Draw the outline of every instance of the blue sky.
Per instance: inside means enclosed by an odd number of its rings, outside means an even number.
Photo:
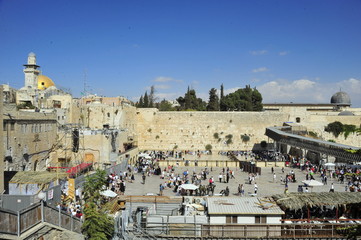
[[[71,89],[73,96],[80,97],[86,80],[87,91],[105,96],[124,96],[136,101],[151,85],[155,86],[158,98],[171,100],[184,95],[188,85],[195,89],[198,96],[207,99],[210,87],[219,88],[222,82],[227,93],[249,84],[261,92],[266,103],[276,102],[329,103],[332,94],[340,90],[348,92],[354,107],[361,107],[361,0],[335,1],[311,0],[307,1],[241,0],[214,1],[210,0],[146,0],[82,1],[0,0],[0,83],[8,83],[17,89],[24,85],[23,66],[29,52],[35,52],[43,74],[51,78],[58,86]]]

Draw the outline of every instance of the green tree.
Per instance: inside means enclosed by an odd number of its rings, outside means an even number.
[[[220,91],[220,99],[224,98],[224,88],[223,84],[221,84]]]
[[[84,185],[84,199],[85,203],[84,208],[84,222],[82,226],[82,232],[86,237],[88,239],[104,239],[104,240],[112,238],[114,230],[114,220],[101,210],[100,205],[100,201],[101,197],[100,192],[107,183],[106,180],[106,172],[103,170],[97,170],[95,174],[86,177]]]
[[[181,106],[177,109],[180,110],[188,110],[205,111],[206,109],[207,104],[200,98],[198,98],[197,99],[195,90],[191,89],[188,87],[187,91],[184,97],[180,97],[176,99],[180,105]]]
[[[171,103],[168,101],[164,99],[158,104],[158,107],[159,111],[174,111],[174,108],[173,108]]]
[[[146,90],[143,100],[143,106],[144,108],[148,108],[149,106],[149,99],[147,91]]]
[[[82,226],[82,233],[85,235],[86,239],[97,240],[104,240],[111,239],[113,235],[114,231],[114,220],[105,213],[100,210],[95,203],[91,202],[85,204],[84,213],[85,218],[84,222]]]
[[[150,89],[149,100],[149,106],[147,107],[153,108],[156,100],[155,95],[155,87],[152,85]]]
[[[209,92],[209,101],[207,107],[206,106],[207,111],[219,111],[219,98],[217,94],[217,90],[214,88],[212,88]]]
[[[259,93],[257,89],[253,89],[248,85],[244,88],[238,89],[238,90],[234,92],[229,94],[223,98],[221,99],[220,106],[221,111],[262,111],[263,107],[262,102],[262,97],[260,93]]]
[[[138,103],[137,102],[136,107],[141,108],[142,108],[144,104],[143,99],[143,95],[141,95],[141,96]]]

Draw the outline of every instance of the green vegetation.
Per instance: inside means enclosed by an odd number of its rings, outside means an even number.
[[[351,153],[361,155],[361,149],[356,150],[350,149],[344,149],[345,151]]]
[[[231,134],[229,134],[225,136],[226,140],[226,144],[229,145],[233,143],[233,139],[232,141],[233,135]]]
[[[178,108],[178,110],[183,111],[187,111],[191,110],[196,111],[205,111],[206,109],[207,103],[202,100],[201,98],[197,98],[195,90],[191,89],[188,86],[188,89],[184,96],[185,97],[179,97],[176,99],[180,105]]]
[[[25,102],[23,103],[22,103],[18,105],[17,106],[18,111],[20,109],[35,109],[35,105],[34,107],[31,102]]]
[[[262,111],[263,107],[262,102],[262,96],[258,91],[257,89],[253,89],[248,85],[245,86],[247,87],[239,89],[236,91],[225,96],[225,97],[221,98],[220,105],[220,110],[223,111]]]
[[[217,90],[214,88],[212,88],[209,92],[209,101],[206,108],[207,111],[220,111],[219,98],[217,94]]]
[[[84,199],[85,203],[84,208],[84,222],[82,226],[82,233],[85,235],[86,239],[98,239],[102,240],[111,239],[113,235],[114,229],[114,220],[105,213],[101,208],[101,197],[100,192],[105,185],[107,184],[106,179],[106,172],[103,170],[97,170],[95,174],[86,177],[84,185]]]
[[[336,121],[332,123],[330,123],[325,127],[325,131],[333,134],[336,138],[341,134],[343,133],[346,140],[350,133],[360,132],[361,130],[361,129],[356,127],[355,125],[344,124],[340,123],[342,122]]]
[[[147,130],[150,134],[152,131],[152,129],[150,128]]]
[[[147,91],[145,92],[144,96],[144,98],[142,94],[139,100],[135,105],[139,108],[151,108],[155,107],[155,99],[156,101],[155,94],[155,87],[153,86],[151,86],[149,97]]]
[[[332,142],[335,143],[335,140],[331,139],[329,139],[328,142]]]
[[[242,137],[241,138],[242,142],[247,143],[249,140],[250,142],[250,136],[249,136],[245,134],[240,136]]]
[[[211,144],[207,144],[205,147],[205,148],[207,151],[211,151],[212,147],[212,145]]]
[[[213,136],[215,139],[219,139],[219,134],[217,132],[213,134]]]
[[[173,108],[171,103],[164,99],[159,103],[157,105],[157,109],[158,107],[159,111],[174,111],[175,109]]]
[[[173,107],[171,103],[164,99],[160,102],[156,102],[155,91],[155,87],[151,85],[150,94],[146,91],[144,95],[141,96],[139,101],[134,105],[139,108],[157,108],[161,111],[262,111],[263,107],[262,102],[262,96],[256,88],[252,88],[247,84],[245,88],[241,88],[236,91],[225,96],[224,93],[223,83],[220,88],[220,96],[218,96],[216,87],[209,90],[209,99],[207,103],[200,98],[198,98],[195,90],[188,87],[187,91],[184,95],[177,98],[179,106]]]
[[[318,137],[317,133],[313,132],[314,131],[309,131],[308,134],[309,136],[314,138],[318,138]]]

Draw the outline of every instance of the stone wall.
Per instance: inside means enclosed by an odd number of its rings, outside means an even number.
[[[11,104],[6,104],[4,107],[4,114],[7,114],[4,118],[4,126],[7,128],[3,131],[3,142],[5,153],[5,170],[16,170],[20,171],[25,170],[41,170],[45,168],[46,162],[52,149],[56,142],[57,138],[57,122],[55,113],[46,113],[34,112],[34,110],[24,111],[26,110],[17,111],[15,105]]]
[[[361,147],[360,137],[356,134],[352,134],[346,139],[340,135],[336,140],[331,134],[324,132],[324,127],[328,124],[335,121],[339,121],[345,124],[353,124],[360,128],[361,116],[339,116],[334,112],[309,112],[304,109],[295,109],[291,111],[273,112],[272,111],[260,112],[160,112],[156,109],[137,109],[135,118],[138,144],[139,149],[166,150],[178,149],[179,150],[205,150],[205,146],[208,144],[212,145],[212,151],[227,150],[248,150],[253,148],[254,144],[270,140],[264,135],[266,127],[275,126],[282,126],[284,122],[294,122],[297,117],[301,118],[300,124],[304,125],[308,131],[314,131],[320,136],[324,136],[325,140],[333,139],[337,142],[343,144]],[[245,134],[250,137],[250,141],[246,143],[242,142],[241,135]],[[232,134],[232,143],[227,145],[225,142],[228,134]],[[214,137],[215,133],[219,134],[219,140]]]
[[[205,146],[208,144],[212,145],[212,151],[228,150],[252,149],[254,144],[264,140],[268,140],[264,134],[266,127],[273,126],[279,126],[289,119],[289,115],[285,113],[261,112],[160,112],[155,109],[137,109],[136,117],[138,136],[138,148],[143,149],[168,150],[176,148],[180,150],[205,150]],[[250,141],[246,143],[242,143],[241,136],[246,134],[250,137]],[[226,135],[232,135],[232,143],[227,145],[226,142]],[[218,134],[218,138],[213,137]]]

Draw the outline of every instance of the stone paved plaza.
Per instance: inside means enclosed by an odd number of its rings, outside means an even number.
[[[274,194],[279,194],[284,193],[285,187],[284,183],[280,183],[280,176],[284,178],[292,169],[295,173],[297,182],[293,183],[289,182],[288,186],[289,192],[297,192],[298,185],[303,185],[302,181],[306,179],[306,171],[302,171],[299,169],[287,167],[284,168],[284,173],[283,175],[281,167],[273,167],[276,174],[276,181],[273,183],[273,175],[271,171],[271,167],[263,167],[261,175],[256,177],[256,182],[258,186],[258,192],[257,196],[270,196]],[[230,167],[230,170],[234,171],[235,179],[230,179],[229,183],[219,182],[218,177],[223,167],[213,167],[209,174],[207,180],[202,180],[202,184],[208,184],[208,178],[213,175],[216,185],[214,193],[218,193],[228,186],[230,190],[230,196],[236,196],[238,191],[237,189],[239,184],[244,184],[245,196],[249,196],[249,194],[254,192],[254,184],[248,184],[248,173],[242,171],[238,168],[234,167]],[[159,184],[164,183],[167,179],[161,179],[159,175],[147,176],[145,184],[142,184],[142,176],[139,172],[135,176],[135,181],[132,183],[126,183],[126,188],[125,195],[136,195],[159,194]],[[333,181],[335,191],[341,192],[344,191],[345,184],[339,184],[336,179],[331,179],[328,177],[327,185],[317,187],[309,188],[309,192],[329,192]],[[183,171],[188,170],[190,175],[194,171],[199,174],[204,167],[175,167],[175,174],[179,174],[183,176]],[[168,196],[176,196],[176,193],[173,192],[173,188],[167,188],[163,191],[163,195]],[[320,181],[321,183],[320,174],[315,174],[315,180]],[[204,158],[207,156],[203,156],[200,158]],[[190,159],[191,157],[185,158]]]

